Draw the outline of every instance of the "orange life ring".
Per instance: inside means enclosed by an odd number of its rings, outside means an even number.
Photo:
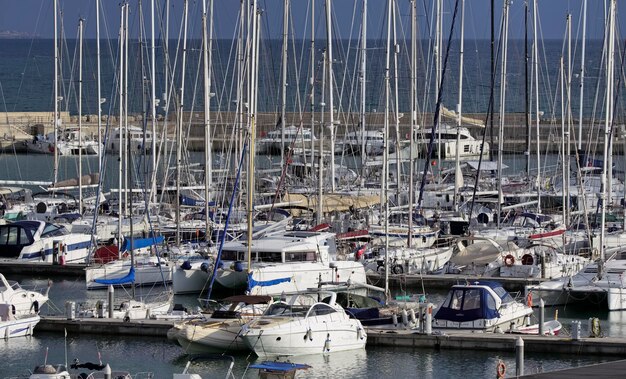
[[[509,254],[505,256],[504,261],[504,262],[507,267],[511,267],[515,263],[515,259],[513,255]]]
[[[528,306],[531,307],[532,307],[532,292],[528,292],[527,296],[526,297],[526,301]]]
[[[500,379],[504,378],[506,373],[506,367],[503,361],[499,361],[498,365],[497,366],[497,378]]]

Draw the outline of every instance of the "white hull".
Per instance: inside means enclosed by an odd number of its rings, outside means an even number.
[[[218,353],[241,351],[249,351],[248,347],[241,337],[241,328],[244,322],[238,319],[220,320],[215,321],[207,320],[200,320],[187,322],[182,329],[177,332],[175,338],[180,345],[187,354]]]
[[[211,274],[200,269],[201,262],[197,262],[193,263],[191,268],[186,270],[181,267],[181,262],[179,261],[172,269],[172,287],[174,294],[199,293],[208,286],[208,282]]]
[[[172,264],[165,259],[161,259],[160,265],[156,262],[156,257],[149,257],[148,262],[139,258],[135,266],[135,285],[139,286],[168,283],[172,283]],[[98,266],[86,268],[86,281],[87,289],[106,289],[108,285],[95,282],[96,279],[102,279],[109,280],[123,277],[129,273],[130,267],[130,260],[126,259],[111,262]]]
[[[9,338],[25,336],[32,335],[35,327],[40,320],[40,315],[32,315],[9,320],[5,321],[0,321],[0,338],[8,339]]]
[[[364,349],[366,342],[366,335],[358,320],[350,319],[331,323],[321,322],[315,322],[317,317],[310,317],[309,319],[275,320],[270,328],[251,330],[246,333],[244,328],[243,338],[247,345],[260,357],[270,356],[290,356],[320,354],[359,349]]]
[[[358,262],[344,261],[337,261],[332,264],[336,266],[337,272],[327,264],[319,262],[265,264],[259,263],[253,265],[252,278],[258,282],[264,282],[287,278],[291,280],[269,286],[253,286],[250,291],[250,295],[279,295],[283,293],[293,293],[312,288],[318,288],[319,282],[344,282],[349,280],[353,283],[367,283],[363,265]],[[247,284],[247,271],[245,267],[241,272],[228,268],[218,270],[216,281],[221,285],[227,288],[245,288]],[[229,267],[226,261],[224,267]]]

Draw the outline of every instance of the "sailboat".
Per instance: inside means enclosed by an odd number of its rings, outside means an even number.
[[[607,175],[610,175],[609,155],[611,155],[609,139],[613,126],[613,93],[615,65],[615,32],[616,4],[615,0],[610,0],[609,7],[607,29],[607,44],[606,91],[606,105],[603,167],[601,176],[600,215],[599,245],[600,257],[576,274],[571,276],[552,281],[544,282],[535,286],[527,286],[525,290],[534,294],[533,298],[543,298],[547,305],[560,305],[585,300],[592,299],[597,303],[605,304],[610,311],[626,309],[626,282],[623,277],[626,272],[626,252],[623,247],[608,248],[606,242],[607,237],[605,227],[608,195]],[[620,236],[625,232],[621,231]]]

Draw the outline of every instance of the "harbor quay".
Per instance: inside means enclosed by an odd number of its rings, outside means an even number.
[[[34,136],[53,132],[53,112],[4,112],[0,118],[0,150],[7,152],[23,153],[27,142],[33,140]],[[233,112],[216,111],[211,113],[210,120],[212,137],[209,144],[213,150],[221,150],[230,145],[234,137],[246,128],[247,115]],[[508,113],[504,120],[503,153],[526,153],[527,131],[526,118],[523,113]],[[539,126],[539,148],[541,152],[552,153],[558,152],[562,147],[561,119],[541,119]],[[189,151],[203,151],[206,144],[204,138],[205,129],[203,112],[185,112],[183,117],[185,128],[190,127],[184,141]],[[494,114],[493,129],[485,114],[465,114],[463,118],[470,118],[487,124],[487,128],[470,126],[470,131],[475,138],[480,139],[486,133],[485,140],[492,145],[492,152],[497,152],[499,116]],[[329,114],[315,113],[313,119],[310,113],[286,113],[286,126],[295,125],[310,129],[312,124],[315,137],[320,138],[320,120],[329,120]],[[604,120],[596,120],[592,125],[591,120],[583,120],[580,130],[582,147],[592,143],[601,151],[603,139],[599,133],[604,130]],[[336,116],[335,129],[336,139],[338,143],[346,133],[358,131],[360,117],[358,113],[344,112]],[[280,128],[280,113],[258,113],[255,122],[258,139],[263,138],[271,131]],[[410,134],[410,116],[400,114],[397,133],[395,116],[390,116],[390,138],[408,142]],[[155,125],[158,134],[165,128],[169,139],[175,140],[176,114],[172,112],[166,119],[160,114]],[[95,140],[98,135],[98,115],[84,115],[81,120],[82,134]],[[366,113],[366,130],[381,130],[385,123],[384,114],[380,112]],[[613,147],[615,153],[623,153],[626,139],[626,128],[622,125],[616,125]],[[77,128],[79,123],[78,116],[60,111],[60,128]],[[575,118],[571,123],[571,133],[566,131],[565,136],[569,139],[571,151],[574,152],[578,144],[579,122]],[[423,114],[417,121],[416,134],[431,129],[434,121],[432,114]],[[141,127],[145,124],[148,129],[153,128],[151,119],[144,120],[141,114],[128,116],[129,125]],[[102,116],[101,127],[105,130],[119,127],[118,116]],[[535,121],[531,119],[529,153],[534,153],[537,148],[536,126]],[[455,124],[455,119],[442,118],[442,123]],[[324,136],[328,137],[328,127]]]
[[[429,334],[412,329],[403,329],[400,325],[399,329],[382,329],[366,328],[368,334],[367,341],[367,346],[381,346],[415,348],[476,350],[515,352],[516,341],[520,338],[520,334],[494,333],[480,333],[449,331],[444,332],[436,330]],[[175,321],[169,320],[148,319],[124,321],[120,319],[100,318],[72,318],[64,316],[43,316],[35,328],[36,332],[40,331],[77,334],[121,335],[126,336],[140,335],[161,338],[165,338],[169,329],[174,325]],[[557,353],[579,355],[593,355],[626,357],[626,340],[619,338],[604,337],[600,338],[582,337],[576,338],[556,336],[522,335],[526,352],[533,353]]]

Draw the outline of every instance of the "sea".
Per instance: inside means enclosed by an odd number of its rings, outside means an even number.
[[[65,334],[63,330],[55,332],[36,332],[34,336],[0,341],[0,378],[24,375],[40,363],[70,363],[74,360],[109,363],[113,369],[127,370],[132,373],[153,372],[155,378],[171,378],[173,373],[182,372],[189,358],[181,348],[163,338]],[[497,364],[501,359],[507,365],[507,377],[514,377],[515,358],[512,347],[510,351],[444,350],[368,346],[365,350],[325,355],[292,358],[291,362],[308,364],[312,367],[299,375],[305,378],[495,378]],[[0,40],[0,113],[20,111],[51,111],[53,107],[53,40]],[[479,40],[466,44],[463,113],[482,113],[488,111],[491,88],[489,41]],[[559,60],[564,50],[562,41],[543,41],[540,65],[540,112],[544,118],[560,117]],[[289,69],[288,110],[306,109],[306,94],[310,91],[308,78],[313,73],[317,99],[321,99],[322,45],[316,46],[316,67],[307,67],[308,44],[301,41],[294,43],[293,51],[297,52],[298,70]],[[626,311],[609,312],[597,303],[581,307],[568,306],[546,309],[546,319],[554,317],[557,311],[567,337],[572,321],[579,319],[585,327],[589,318],[599,318],[604,336],[626,338]],[[358,80],[355,41],[336,41],[335,81],[338,85],[336,105],[339,112],[357,109],[356,92]],[[280,97],[280,41],[262,41],[259,111],[279,112]],[[12,154],[8,152],[0,155],[0,178],[16,180],[52,180],[52,160],[49,156]],[[230,40],[216,41],[214,73],[215,83],[213,109],[233,110],[233,84],[235,57]],[[599,119],[602,115],[603,68],[600,41],[589,41],[587,48],[586,86],[583,108],[585,117]],[[366,107],[368,112],[382,112],[384,105],[384,40],[369,42]],[[524,41],[511,41],[509,48],[506,112],[524,112]],[[42,311],[63,314],[66,301],[93,301],[106,295],[105,291],[86,291],[82,279],[54,277],[48,305]],[[528,354],[524,355],[526,373],[543,372],[613,360],[618,357],[596,355]],[[130,49],[130,111],[138,114],[148,109],[145,62],[148,54],[139,42],[132,42]],[[61,109],[77,114],[77,56],[75,39],[62,44]],[[108,40],[103,43],[103,113],[116,113],[116,91],[117,41]],[[428,53],[428,41],[421,41],[418,84],[420,96],[419,109],[430,112],[434,109],[435,96],[432,75],[432,57]],[[84,114],[97,114],[95,41],[88,39],[85,43],[83,104]],[[199,41],[191,41],[188,56],[186,103],[190,110],[202,109],[201,82],[198,78]],[[444,103],[454,110],[458,95],[458,41],[453,41],[442,94]],[[407,42],[401,42],[398,76],[398,111],[409,112]],[[196,372],[206,378],[226,377],[228,362],[208,360],[193,363],[189,372]],[[253,354],[233,355],[235,377],[255,378],[259,374],[248,365],[260,361]],[[76,177],[78,160],[72,157],[62,157],[59,166],[60,179]],[[157,94],[165,94],[163,52],[159,46],[157,69]],[[520,173],[526,160],[525,156],[510,156],[505,159],[508,174]],[[49,278],[40,276],[11,276],[26,286],[45,287]],[[116,160],[110,159],[113,164],[105,166],[105,191],[117,185]],[[98,158],[86,157],[82,161],[84,173],[97,170]],[[426,289],[429,301],[437,304],[443,300],[445,293]],[[580,47],[573,52],[572,73],[580,72]],[[175,301],[194,308],[198,301],[192,296],[181,296]],[[576,115],[578,108],[578,90],[573,90],[570,101]],[[190,162],[202,162],[200,153],[189,153]],[[580,78],[574,74],[571,87],[578,89]],[[396,290],[396,295],[412,294],[412,289]],[[552,165],[560,159],[557,155],[548,158]],[[268,168],[277,158],[266,157]],[[116,289],[116,298],[129,295]],[[163,114],[166,101],[162,101],[158,112]],[[181,55],[171,51],[170,62]],[[496,85],[499,89],[500,78],[497,74]]]

